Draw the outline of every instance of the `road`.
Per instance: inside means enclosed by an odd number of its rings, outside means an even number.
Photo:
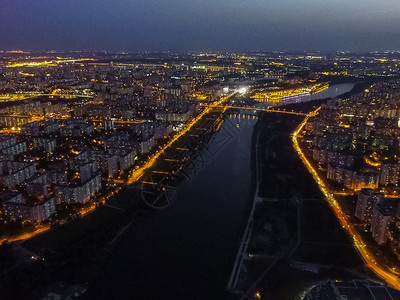
[[[133,171],[130,175],[128,179],[127,183],[130,184],[137,181],[142,177],[146,170],[153,166],[159,156],[177,140],[187,132],[205,115],[211,111],[211,110],[221,106],[221,104],[225,102],[237,93],[232,94],[224,97],[218,101],[214,102],[213,104],[207,105],[203,111],[196,117],[193,120],[186,124],[184,129],[179,132],[166,144],[154,154],[150,158],[144,165]]]
[[[213,109],[216,108],[236,94],[237,93],[233,93],[233,94],[226,96],[215,102],[211,105],[207,106],[200,114],[185,126],[185,128],[178,133],[166,144],[145,162],[143,166],[133,171],[125,184],[130,184],[140,179],[146,170],[152,166],[160,155],[168,148],[178,139],[192,128],[202,117],[208,113]],[[25,240],[31,238],[36,235],[44,232],[50,229],[50,225],[46,225],[40,227],[32,232],[26,233],[13,237],[5,239],[0,239],[0,245],[6,241],[9,242],[13,242],[21,240]],[[102,197],[95,203],[93,202],[91,205],[84,208],[80,211],[81,215],[83,216],[95,210],[97,205],[95,204],[100,202],[105,203],[106,199],[112,196],[119,191],[122,187],[118,187],[115,191],[110,192],[106,195]]]
[[[359,235],[354,226],[350,221],[348,215],[344,212],[324,181],[318,174],[316,170],[307,158],[299,145],[298,138],[299,134],[309,119],[314,116],[319,112],[320,108],[308,114],[301,124],[295,130],[292,135],[292,141],[295,149],[306,167],[313,177],[339,221],[342,226],[353,239],[354,246],[361,256],[367,266],[390,286],[396,289],[400,289],[400,277],[391,270],[388,266],[379,264],[374,258],[374,256],[367,248],[365,243],[360,235]]]
[[[165,145],[154,154],[144,165],[133,171],[130,175],[128,179],[128,184],[138,181],[142,177],[146,170],[153,166],[159,156],[177,140],[182,136],[188,131],[205,115],[213,109],[221,107],[222,108],[227,109],[231,108],[236,109],[246,109],[256,111],[260,111],[269,112],[290,114],[299,115],[308,115],[303,113],[279,110],[258,108],[243,107],[229,106],[221,105],[237,93],[233,93],[209,105],[205,105],[205,109],[197,117],[187,124],[186,124],[185,128],[178,133]]]
[[[8,238],[4,238],[0,240],[0,245],[5,242],[14,242],[31,238],[38,234],[42,233],[50,229],[50,225],[43,225],[39,227],[34,231],[28,233],[24,233],[20,235],[14,237]]]

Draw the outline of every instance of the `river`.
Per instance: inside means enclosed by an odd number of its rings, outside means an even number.
[[[258,119],[232,115],[226,118],[219,130],[187,171],[187,177],[177,190],[177,197],[173,205],[154,214],[127,232],[107,262],[92,292],[99,296],[123,298],[128,295],[138,299],[211,299],[217,296],[223,297],[246,219],[247,211],[252,199],[249,199],[251,178],[251,148],[253,127]]]
[[[186,179],[178,186],[176,200],[172,205],[151,215],[138,224],[129,228],[123,235],[121,240],[102,267],[99,274],[86,295],[89,298],[104,298],[123,299],[127,297],[137,299],[223,299],[226,295],[225,291],[253,199],[252,170],[251,158],[253,133],[257,118],[236,114],[232,114],[226,117],[222,125],[186,172]],[[336,96],[350,90],[353,86],[347,85],[333,86],[319,94],[319,99]]]
[[[310,97],[310,100],[315,100],[329,98],[333,98],[345,93],[349,92],[356,85],[353,83],[342,83],[340,84],[335,84],[331,86],[328,87],[328,89],[322,91],[316,94],[312,94]]]

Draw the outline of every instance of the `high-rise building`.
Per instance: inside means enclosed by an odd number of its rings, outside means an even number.
[[[13,220],[21,219],[22,220],[28,220],[34,222],[41,222],[49,218],[55,214],[56,210],[54,200],[54,198],[45,199],[35,203],[27,204],[22,197],[21,193],[15,192],[4,192],[0,197],[0,198],[4,200],[2,204],[2,210],[6,218]]]
[[[380,185],[394,185],[398,183],[399,179],[400,169],[400,165],[398,164],[382,164],[381,166],[379,182]]]
[[[115,124],[114,119],[106,119],[102,122],[104,123],[104,127],[105,131],[113,131],[114,129]]]
[[[114,176],[118,171],[118,159],[117,155],[110,154],[103,151],[91,151],[91,156],[96,162],[101,172],[108,177]]]
[[[375,241],[380,245],[384,244],[385,243],[387,239],[388,225],[391,218],[390,213],[388,208],[380,204],[376,204],[374,207],[371,227],[372,235]]]
[[[30,163],[21,162],[7,161],[2,161],[0,164],[0,185],[7,187],[11,189],[25,181],[30,178],[34,176],[36,172],[36,168],[34,164]]]
[[[29,136],[39,136],[40,132],[40,124],[38,121],[34,121],[23,125],[21,125],[21,134]]]
[[[57,205],[62,204],[68,205],[78,203],[84,204],[88,202],[101,190],[102,186],[101,181],[101,177],[100,173],[98,173],[84,183],[73,183],[66,185],[56,185],[54,188],[54,193],[55,201]]]
[[[363,188],[358,194],[355,216],[360,220],[364,222],[369,223],[371,220],[373,209],[375,205],[380,203],[384,200],[384,195],[376,193],[371,189],[367,188]]]

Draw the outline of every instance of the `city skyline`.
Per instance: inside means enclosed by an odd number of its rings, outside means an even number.
[[[156,299],[325,300],[356,299],[369,300],[400,299],[400,38],[400,0],[283,0],[279,1],[247,0],[114,0],[2,0],[0,8],[0,281],[0,295],[6,299]]]
[[[341,52],[328,54],[256,53],[143,53],[139,54],[86,52],[26,52],[1,51],[0,73],[0,241],[4,268],[0,288],[6,298],[14,299],[28,293],[32,299],[41,299],[41,295],[85,295],[86,299],[135,297],[142,299],[176,299],[176,293],[201,295],[200,299],[236,299],[235,295],[245,295],[244,299],[293,299],[294,295],[309,293],[307,300],[320,300],[318,294],[325,284],[310,287],[308,279],[335,280],[338,290],[349,279],[367,278],[379,278],[382,289],[394,299],[400,298],[400,185],[400,53],[375,52],[364,54]],[[357,292],[361,299],[369,300],[361,287]],[[363,287],[373,287],[377,283],[362,280]],[[259,257],[271,257],[265,264],[260,262]],[[271,291],[277,281],[285,283]],[[180,283],[183,279],[188,283],[183,289]],[[172,278],[165,288],[165,278]]]

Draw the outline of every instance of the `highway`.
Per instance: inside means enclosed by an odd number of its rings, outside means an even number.
[[[333,193],[329,190],[323,179],[319,176],[316,170],[307,158],[300,146],[298,140],[298,136],[309,119],[314,116],[319,112],[320,108],[308,114],[302,122],[292,134],[292,140],[294,148],[297,152],[306,167],[313,177],[339,221],[342,226],[352,238],[354,246],[357,250],[366,264],[370,269],[390,286],[396,289],[400,289],[400,279],[396,273],[390,268],[388,266],[379,264],[374,258],[374,255],[369,251],[364,242],[349,219],[348,215],[344,212],[335,198]]]

